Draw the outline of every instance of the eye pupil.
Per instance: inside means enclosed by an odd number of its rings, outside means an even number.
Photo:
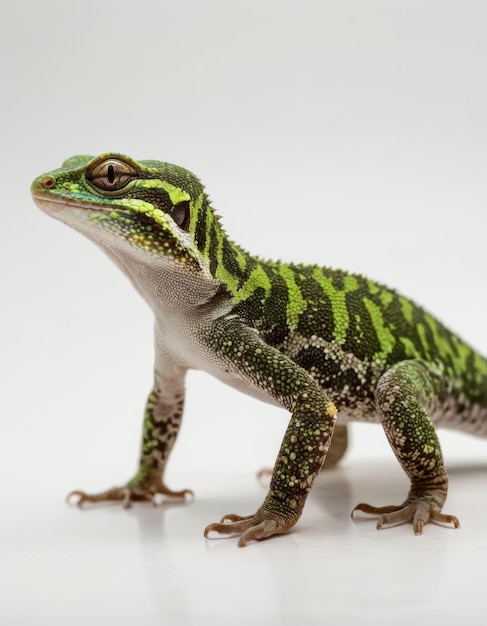
[[[99,162],[86,172],[86,179],[97,191],[104,192],[118,192],[125,188],[130,182],[136,178],[137,172],[131,165],[122,160],[112,158],[108,158]]]
[[[109,164],[107,168],[107,177],[110,184],[113,184],[115,180],[115,170],[113,164]]]

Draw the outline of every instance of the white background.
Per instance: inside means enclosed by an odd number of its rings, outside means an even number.
[[[134,157],[174,161],[201,176],[230,235],[250,251],[269,257],[331,265],[365,273],[417,299],[478,348],[487,353],[486,237],[487,53],[487,8],[483,1],[384,0],[258,1],[30,1],[0,4],[1,271],[0,622],[7,624],[351,624],[403,624],[435,618],[442,624],[486,622],[484,564],[487,557],[486,443],[453,433],[442,433],[444,452],[452,479],[446,510],[459,516],[463,527],[457,531],[429,525],[420,539],[406,526],[376,532],[374,521],[348,517],[357,501],[387,504],[402,501],[408,485],[379,427],[354,426],[351,450],[341,467],[318,480],[299,525],[290,534],[238,550],[233,539],[204,541],[203,528],[226,512],[253,513],[266,493],[254,478],[257,470],[273,463],[287,420],[287,414],[242,396],[196,371],[189,378],[185,421],[167,471],[171,488],[193,487],[197,499],[187,506],[135,507],[127,512],[116,506],[81,512],[64,504],[63,497],[71,488],[100,489],[127,480],[135,470],[144,401],[152,383],[151,313],[118,270],[90,242],[40,212],[30,200],[30,181],[74,154],[118,150]]]

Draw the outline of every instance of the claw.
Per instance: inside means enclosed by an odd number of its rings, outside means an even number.
[[[84,492],[77,490],[73,490],[66,495],[65,502],[69,505],[73,504],[81,508],[82,506],[83,500],[86,495]],[[73,497],[78,497],[78,501],[74,502],[71,501]]]
[[[456,528],[460,527],[460,522],[456,516],[444,514],[440,511],[434,509],[431,503],[425,500],[415,500],[398,506],[391,505],[391,506],[376,507],[363,503],[358,504],[353,510],[351,516],[354,516],[355,511],[361,511],[367,514],[376,515],[380,516],[376,526],[378,531],[385,525],[392,525],[412,522],[415,535],[422,535],[424,526],[428,521],[433,521],[446,524],[452,524]]]
[[[241,516],[234,514],[228,514],[222,517],[220,523],[213,523],[207,526],[204,533],[206,539],[212,531],[221,534],[241,534],[240,538],[238,542],[238,547],[244,547],[251,541],[264,539],[277,534],[281,534],[287,532],[296,522],[298,518],[287,518],[265,510],[261,508],[255,515]]]
[[[185,500],[187,497],[194,498],[194,492],[188,489],[177,491],[172,491],[165,486],[161,486],[155,491],[147,489],[143,489],[139,486],[135,487],[126,486],[113,488],[97,494],[90,494],[80,490],[71,491],[66,497],[67,504],[75,504],[81,509],[85,503],[94,503],[112,501],[120,501],[123,508],[131,508],[133,501],[151,501],[154,506],[158,506],[162,501],[164,496],[171,498]],[[74,497],[78,498],[76,502],[71,502]],[[161,497],[161,501],[157,500]]]
[[[216,532],[222,534],[241,534],[240,538],[238,542],[238,547],[244,547],[251,541],[264,539],[282,531],[278,531],[278,524],[276,520],[268,519],[254,525],[253,516],[250,520],[244,519],[240,521],[221,523],[215,523],[211,524],[204,530],[204,535],[207,539],[210,532]],[[229,519],[229,515],[222,519]],[[234,518],[238,518],[238,516],[230,516]]]
[[[165,501],[165,497],[170,498],[177,500],[185,500],[189,499],[193,500],[195,496],[193,491],[189,489],[185,489],[177,492],[171,491],[167,489],[162,490],[164,491],[159,490],[150,497],[153,506],[159,506]]]
[[[66,501],[70,505],[73,498],[77,496],[78,500],[74,503],[81,509],[86,502],[93,503],[109,501],[121,501],[123,508],[130,508],[132,499],[143,499],[140,495],[132,493],[130,489],[126,487],[121,488],[113,488],[101,493],[95,494],[90,494],[80,490],[74,490],[67,494]]]
[[[272,469],[266,468],[262,468],[264,469],[259,470],[257,474],[257,479],[259,483],[263,486],[268,486],[270,482],[270,480],[272,476]]]

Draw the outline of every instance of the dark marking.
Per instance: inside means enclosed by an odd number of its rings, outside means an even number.
[[[188,201],[182,201],[173,207],[170,214],[173,219],[178,227],[187,232],[189,230],[190,218],[190,210]]]
[[[113,165],[111,164],[109,164],[107,168],[107,174],[108,182],[111,184],[113,184],[115,180],[115,170]]]

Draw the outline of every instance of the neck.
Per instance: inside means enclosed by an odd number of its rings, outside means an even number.
[[[248,299],[258,287],[262,288],[267,296],[271,287],[270,280],[261,263],[229,239],[222,227],[218,217],[210,206],[207,197],[202,194],[195,203],[193,212],[194,222],[191,226],[193,230],[199,251],[208,264],[211,275],[226,287],[236,302]]]

